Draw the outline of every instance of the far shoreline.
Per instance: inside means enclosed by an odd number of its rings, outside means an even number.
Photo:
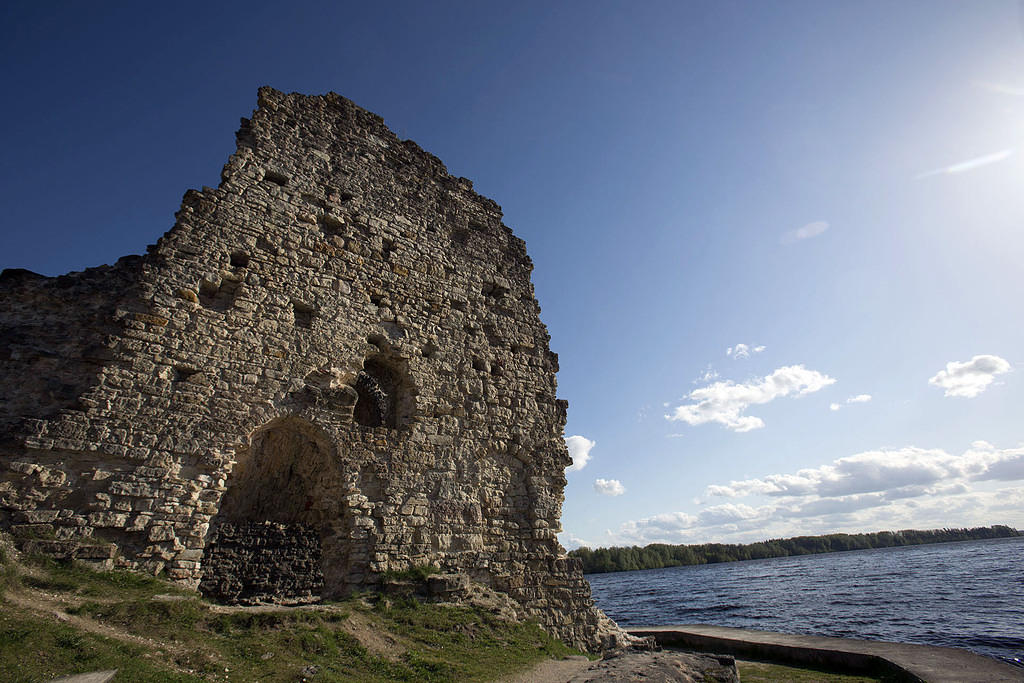
[[[717,543],[684,545],[650,544],[644,546],[596,548],[581,547],[568,552],[569,556],[580,560],[585,575],[716,564],[855,551],[943,544],[1022,537],[1024,532],[1006,525],[993,525],[988,527],[952,529],[883,531],[859,534],[838,533],[815,536],[801,536],[744,544],[725,544]]]

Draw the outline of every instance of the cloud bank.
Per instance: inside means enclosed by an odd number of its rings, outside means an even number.
[[[802,365],[780,367],[764,378],[743,384],[737,384],[731,381],[721,381],[693,391],[686,397],[695,403],[677,406],[672,414],[664,416],[669,420],[686,422],[691,425],[698,425],[710,422],[716,422],[735,432],[744,432],[764,427],[764,422],[761,418],[742,414],[749,406],[763,404],[785,396],[801,396],[818,391],[827,386],[833,384],[836,380],[816,371],[807,369]]]
[[[977,396],[985,390],[993,381],[996,376],[1010,371],[1011,367],[1009,362],[1002,358],[992,355],[976,355],[971,360],[962,362],[950,362],[946,364],[946,368],[929,379],[929,384],[945,389],[945,397],[959,397],[972,398]]]
[[[978,441],[958,456],[939,449],[926,449],[910,446],[899,449],[882,449],[855,454],[818,467],[710,486],[705,496],[731,499],[705,508],[694,514],[683,512],[665,513],[623,523],[618,530],[608,532],[609,544],[642,544],[654,542],[694,543],[711,541],[747,542],[774,537],[846,531],[986,525],[996,523],[1020,524],[1024,517],[1024,488],[1018,483],[1024,479],[1024,446],[1002,450],[985,441]],[[747,502],[741,499],[756,497],[760,499]]]

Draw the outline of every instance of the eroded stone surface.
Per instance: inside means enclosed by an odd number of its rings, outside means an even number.
[[[524,617],[535,618],[565,641],[594,650],[613,644],[624,635],[591,604],[589,587],[556,540],[568,455],[561,436],[567,405],[554,394],[557,363],[535,301],[525,245],[502,223],[501,209],[410,141],[401,141],[374,115],[338,96],[306,97],[263,88],[253,118],[244,120],[219,186],[186,193],[174,227],[141,257],[51,279],[12,269],[0,275],[0,522],[20,537],[88,556],[98,539],[114,544],[119,556],[99,559],[170,576],[189,585],[216,584],[231,563],[261,562],[253,528],[312,530],[315,543],[278,541],[304,567],[319,543],[322,576],[294,582],[296,596],[281,585],[280,599],[301,599],[303,591],[333,597],[378,585],[381,572],[428,563],[469,577],[511,597]],[[216,547],[221,537],[234,539],[232,549]]]

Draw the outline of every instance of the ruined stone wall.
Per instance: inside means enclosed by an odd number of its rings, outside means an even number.
[[[566,406],[555,394],[556,361],[534,297],[525,245],[502,222],[501,209],[412,142],[399,140],[378,117],[334,94],[311,98],[262,88],[253,118],[244,120],[219,187],[187,192],[175,224],[143,257],[54,279],[8,270],[0,278],[0,374],[5,400],[0,408],[0,523],[39,547],[69,556],[105,557],[96,547],[110,542],[119,565],[167,574],[191,585],[214,585],[246,551],[245,535],[255,528],[314,529],[318,543],[295,542],[296,567],[322,551],[321,572],[295,589],[333,597],[376,585],[382,572],[428,563],[468,576],[513,597],[525,617],[536,618],[565,641],[596,650],[622,635],[594,606],[578,566],[556,542],[568,456],[562,437]]]

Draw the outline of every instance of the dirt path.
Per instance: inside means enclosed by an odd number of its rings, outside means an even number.
[[[530,671],[510,677],[499,679],[497,683],[622,683],[632,681],[643,681],[647,683],[684,683],[707,682],[738,683],[739,679],[731,658],[721,658],[669,651],[629,651],[597,661],[591,661],[583,657],[573,657],[561,660],[545,660]]]
[[[178,665],[175,661],[175,657],[184,656],[191,653],[165,642],[161,642],[137,635],[85,617],[69,614],[65,610],[72,604],[41,591],[27,590],[14,591],[8,590],[3,595],[3,599],[18,608],[45,618],[54,619],[80,630],[96,635],[144,647],[148,650],[144,657],[159,655],[161,661],[179,673],[188,674],[194,673]]]
[[[541,662],[529,671],[498,679],[495,683],[565,683],[586,670],[594,663],[585,657],[578,656],[560,660],[547,659]]]

